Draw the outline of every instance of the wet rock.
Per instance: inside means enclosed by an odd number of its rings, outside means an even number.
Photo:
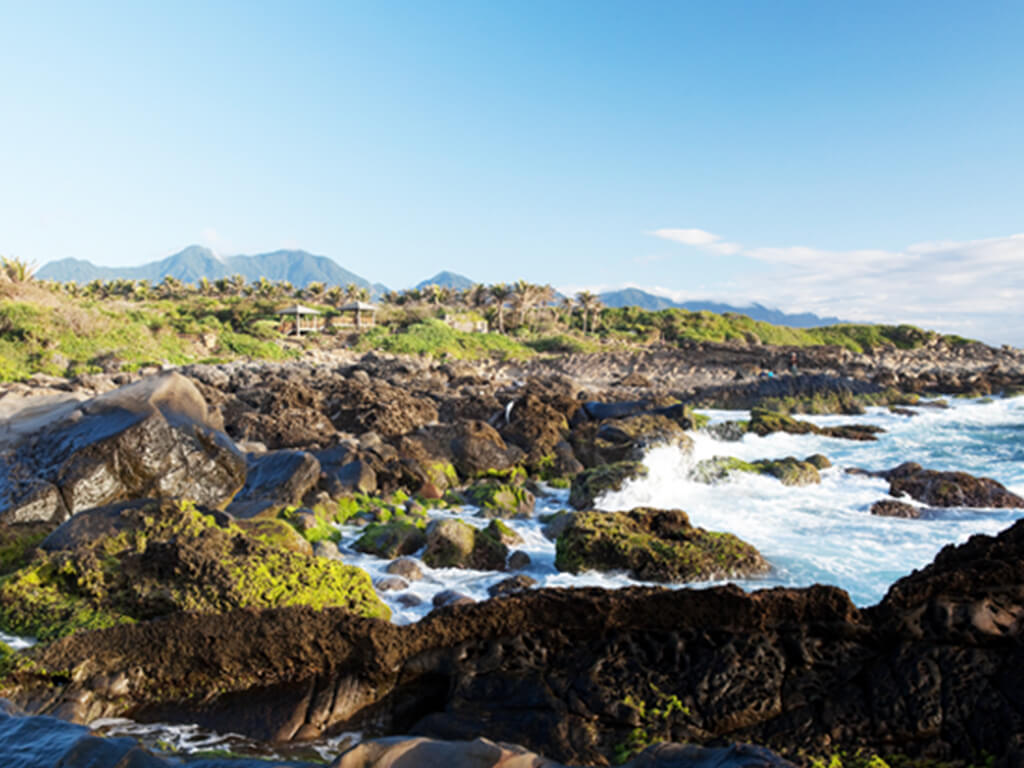
[[[409,583],[404,579],[398,576],[385,576],[377,579],[374,584],[378,591],[402,591],[409,588]]]
[[[658,413],[642,413],[624,418],[583,425],[573,433],[573,442],[575,451],[585,465],[591,467],[623,461],[641,461],[651,448],[663,445],[675,446],[685,453],[692,451],[692,440],[678,422]]]
[[[903,502],[890,499],[875,501],[870,508],[870,514],[878,516],[903,518],[916,519],[921,517],[923,508]]]
[[[372,523],[366,526],[362,534],[352,546],[358,551],[371,554],[384,558],[394,558],[401,555],[411,555],[423,547],[427,542],[427,535],[424,530],[424,523],[420,520],[393,520],[386,523]]]
[[[513,529],[499,519],[495,519],[483,530],[489,535],[509,547],[518,545],[523,543],[523,538]]]
[[[733,421],[728,421],[708,426],[707,429],[708,433],[716,439],[721,441],[734,442],[742,440],[747,431],[747,426],[745,423]]]
[[[646,476],[649,470],[641,462],[625,461],[613,464],[598,466],[584,471],[573,478],[569,501],[571,505],[578,509],[588,508],[592,507],[596,499],[605,493],[620,490],[627,481]]]
[[[881,474],[890,482],[889,494],[898,497],[904,494],[927,505],[939,507],[1024,508],[1024,499],[1008,490],[999,482],[990,478],[974,476],[964,472],[949,472],[926,470],[916,463],[908,462]]]
[[[432,600],[432,604],[434,608],[441,608],[456,605],[472,604],[476,602],[474,599],[466,595],[455,590],[444,590],[436,593]]]
[[[817,484],[821,482],[817,464],[808,460],[802,461],[793,457],[787,457],[777,460],[762,460],[752,463],[761,474],[767,474],[778,478],[783,485],[798,486]]]
[[[488,594],[492,597],[504,596],[525,591],[536,585],[537,581],[531,577],[524,574],[517,574],[493,585],[488,588]]]
[[[385,569],[387,573],[399,576],[411,582],[423,579],[423,573],[417,560],[410,557],[401,557],[391,562]]]
[[[525,552],[521,550],[517,550],[512,552],[508,559],[507,565],[507,569],[513,571],[522,570],[528,567],[532,561],[529,555]]]
[[[770,566],[753,547],[731,534],[711,532],[692,526],[684,511],[638,508],[627,512],[578,512],[557,540],[555,565],[559,570],[577,573],[585,570],[628,571],[632,577],[642,580],[680,582],[756,575],[770,570]]]
[[[529,490],[519,485],[486,481],[472,486],[463,493],[466,503],[479,508],[479,514],[488,517],[513,518],[524,518],[532,516],[535,506],[535,497]]]
[[[314,555],[320,557],[341,562],[343,557],[337,544],[329,540],[322,540],[315,542],[312,546]]]
[[[751,417],[748,427],[749,432],[762,436],[777,432],[784,432],[794,434],[819,434],[834,437],[862,441],[878,440],[876,435],[886,430],[872,425],[852,425],[820,427],[809,422],[795,419],[788,415],[756,407],[751,410]]]
[[[242,485],[246,475],[245,461],[228,437],[211,426],[206,404],[192,382],[177,373],[170,373],[142,380],[84,402],[68,401],[51,406],[26,408],[9,418],[0,446],[6,450],[4,471],[0,478],[0,520],[12,515],[20,521],[59,520],[82,509],[140,497],[189,498],[211,506],[225,505]]]
[[[561,534],[570,524],[575,513],[569,511],[563,510],[547,517],[542,528],[542,533],[550,540],[556,540]]]
[[[479,570],[504,570],[509,549],[492,530],[490,526],[485,530],[478,529],[460,520],[450,519],[439,519],[430,523],[426,530],[427,543],[423,558],[424,563],[435,568],[443,567],[468,568]]]
[[[314,546],[293,527],[283,520],[271,518],[257,518],[255,519],[243,519],[234,521],[237,526],[248,535],[272,546],[277,547],[306,556],[319,555],[319,552],[314,552]],[[317,545],[328,544],[338,556],[332,559],[340,559],[340,554],[337,550],[337,546],[330,542],[322,541]]]
[[[404,593],[399,595],[395,598],[398,603],[404,607],[416,607],[422,604],[422,599],[416,595],[411,593]]]
[[[822,454],[813,454],[805,459],[806,462],[811,464],[820,470],[826,469],[832,467],[833,465],[830,459],[826,456]]]
[[[463,477],[472,478],[491,469],[502,470],[512,467],[522,454],[511,450],[497,431],[483,421],[460,421],[455,425],[450,444],[454,465]]]
[[[252,454],[248,456],[248,470],[245,484],[228,507],[229,513],[240,518],[249,518],[261,515],[275,515],[286,507],[299,505],[306,494],[316,486],[320,476],[320,464],[312,454],[301,451],[273,451],[265,454]]]

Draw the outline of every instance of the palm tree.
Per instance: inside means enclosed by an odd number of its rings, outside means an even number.
[[[305,294],[313,301],[318,301],[325,291],[326,287],[324,283],[319,281],[314,281],[307,284],[305,290]]]
[[[234,291],[236,296],[241,296],[244,294],[247,287],[247,283],[246,279],[243,275],[236,273],[230,279],[230,283]]]
[[[576,306],[573,298],[569,296],[563,296],[559,306],[560,310],[564,313],[565,324],[567,329],[571,329],[573,312]]]
[[[21,283],[32,282],[36,266],[25,260],[14,257],[6,257],[0,256],[0,274],[10,282]]]
[[[600,310],[603,305],[599,297],[589,291],[584,290],[577,293],[576,298],[583,315],[583,330],[585,335],[588,331],[588,328],[592,328],[592,324],[590,321],[594,314]]]
[[[325,291],[324,298],[327,303],[332,306],[337,306],[341,304],[344,296],[343,289],[337,285],[333,285]]]
[[[495,302],[499,332],[504,334],[504,315],[505,303],[513,294],[513,290],[506,283],[497,283],[489,287],[490,293]]]

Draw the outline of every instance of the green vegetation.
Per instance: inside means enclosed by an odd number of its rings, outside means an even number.
[[[307,346],[353,346],[357,349],[458,359],[523,359],[534,355],[602,351],[613,345],[630,348],[652,344],[680,345],[703,341],[801,346],[835,345],[859,352],[890,346],[906,350],[941,341],[951,346],[969,343],[965,338],[941,335],[911,326],[838,325],[812,329],[796,329],[758,322],[740,314],[602,307],[599,298],[585,291],[556,304],[554,289],[520,281],[512,285],[475,286],[463,292],[437,286],[385,294],[375,327],[356,329],[338,308],[347,300],[370,298],[363,289],[313,283],[304,288],[262,279],[249,284],[240,276],[188,285],[169,276],[155,286],[144,280],[95,280],[83,285],[36,282],[30,265],[17,259],[0,258],[0,380],[19,380],[38,372],[69,376],[87,372],[133,370],[148,365],[228,360],[239,357],[277,360],[297,356]],[[276,309],[294,300],[318,305],[324,322],[319,333],[285,341]],[[485,326],[488,332],[470,332],[474,326]]]
[[[246,607],[263,608],[302,605],[316,607],[339,606],[364,616],[387,618],[389,610],[376,596],[366,572],[334,561],[302,555],[268,543],[265,537],[248,535],[234,523],[222,526],[187,502],[153,502],[121,512],[119,531],[80,542],[72,549],[46,553],[0,580],[0,627],[9,632],[48,640],[82,630],[102,628],[180,611],[216,612]]]
[[[576,573],[586,570],[611,571],[627,571],[639,580],[680,582],[747,575],[768,571],[768,566],[755,548],[731,534],[707,531],[692,526],[684,511],[639,508],[624,512],[585,511],[576,513],[569,524],[557,539],[555,565],[558,570]]]
[[[505,335],[494,333],[474,333],[455,330],[439,319],[428,318],[420,322],[391,331],[387,328],[377,327],[364,334],[355,347],[361,351],[376,350],[398,354],[428,355],[456,359],[477,359],[497,355],[505,359],[525,359],[535,354],[532,349]]]
[[[622,702],[628,708],[633,711],[640,724],[631,731],[626,740],[614,747],[613,764],[620,765],[628,761],[631,757],[657,741],[664,740],[656,738],[653,734],[666,732],[674,718],[690,716],[690,710],[675,694],[666,694],[652,682],[650,688],[655,698],[646,700],[640,696],[626,695]]]

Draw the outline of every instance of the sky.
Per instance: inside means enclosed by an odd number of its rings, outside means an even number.
[[[141,265],[198,242],[226,255],[300,247],[392,288],[408,287],[445,268],[485,283],[525,279],[569,291],[635,286],[683,299],[709,299],[876,322],[910,322],[987,341],[1024,345],[1024,2],[831,2],[785,0],[604,2],[559,0],[303,2],[0,2],[0,253],[42,264],[68,256],[106,265]]]

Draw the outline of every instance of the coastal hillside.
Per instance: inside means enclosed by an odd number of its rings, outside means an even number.
[[[545,299],[551,289],[520,282],[514,285],[477,286],[467,291],[435,288],[384,294],[372,322],[355,328],[351,314],[341,309],[347,301],[371,299],[369,289],[350,283],[345,289],[316,281],[301,289],[289,280],[272,281],[265,277],[249,282],[238,276],[186,283],[169,276],[157,283],[144,279],[93,280],[84,284],[36,280],[28,275],[0,283],[0,380],[20,380],[37,373],[59,376],[135,370],[141,367],[248,358],[280,360],[328,350],[377,351],[452,359],[524,360],[536,356],[680,348],[705,342],[743,347],[834,347],[858,354],[887,348],[910,350],[942,345],[950,350],[972,342],[906,325],[893,326],[842,324],[805,329],[769,324],[741,314],[604,307],[593,295],[582,293],[555,306]],[[292,322],[277,311],[296,302],[309,306],[318,313],[315,332],[295,337]],[[209,256],[195,250],[187,258],[195,265]],[[765,367],[785,366],[784,362],[769,362]]]

